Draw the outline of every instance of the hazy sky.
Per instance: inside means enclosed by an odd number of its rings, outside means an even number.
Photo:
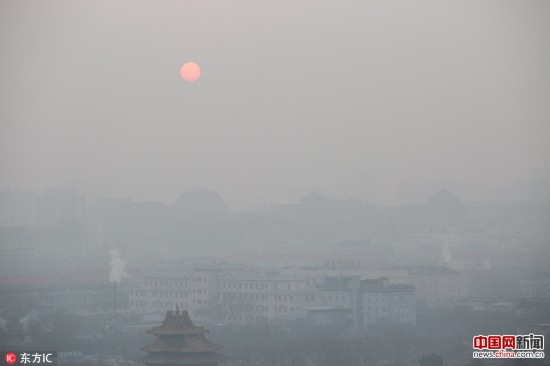
[[[0,1],[0,189],[15,187],[40,191],[54,187],[74,187],[91,202],[100,197],[132,197],[137,200],[161,200],[170,204],[185,190],[206,189],[218,191],[233,209],[271,202],[290,202],[314,189],[332,198],[358,197],[383,204],[421,200],[443,186],[467,200],[550,197],[550,1],[296,1],[14,1]],[[192,59],[203,67],[199,81],[187,84],[178,76],[181,64]]]

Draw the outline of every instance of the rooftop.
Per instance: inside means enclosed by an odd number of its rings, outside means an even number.
[[[185,310],[180,312],[178,307],[176,307],[176,311],[168,311],[165,319],[161,326],[154,327],[147,331],[147,333],[157,335],[193,335],[209,333],[206,329],[201,327],[195,326],[191,320],[187,311]]]
[[[383,269],[390,270],[406,270],[409,274],[420,275],[460,275],[460,273],[451,269],[441,266],[431,266],[409,265],[392,265],[387,267]]]

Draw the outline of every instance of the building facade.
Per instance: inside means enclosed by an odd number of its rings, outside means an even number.
[[[319,304],[320,298],[318,290],[314,287],[303,277],[284,275],[277,272],[264,271],[242,272],[225,273],[219,277],[219,313],[221,321],[228,324],[267,324],[274,323],[279,318],[286,316],[294,308]]]
[[[366,272],[365,277],[376,278],[381,276],[389,278],[391,284],[402,284],[413,285],[416,290],[416,302],[419,307],[438,308],[442,308],[454,306],[458,300],[467,296],[467,277],[459,272],[445,267],[439,266],[396,265],[377,270]]]
[[[361,280],[359,276],[332,276],[326,278],[320,286],[323,305],[338,307],[351,310],[353,324],[357,327],[361,325],[366,328],[374,324],[393,323],[416,324],[416,299],[414,286],[406,284],[391,284],[388,278],[369,279]]]
[[[190,270],[186,271],[158,271],[155,273],[150,273],[134,280],[132,286],[129,291],[129,302],[130,310],[143,313],[163,313],[178,306],[188,311],[195,316],[199,320],[205,320],[206,315],[206,309],[211,305],[210,303],[216,296],[216,289],[217,285],[215,273],[207,271],[195,270]]]

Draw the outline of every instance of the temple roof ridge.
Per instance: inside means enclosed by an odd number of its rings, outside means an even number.
[[[194,325],[190,318],[187,309],[180,312],[178,308],[175,312],[171,310],[168,311],[165,319],[161,325],[153,328],[147,331],[147,333],[159,335],[166,334],[201,334],[208,333],[208,330],[198,326]]]
[[[428,200],[432,202],[435,201],[458,201],[460,197],[450,192],[444,187],[440,190],[440,191],[436,193],[429,197],[428,196]]]
[[[222,346],[218,344],[209,342],[205,338],[201,336],[195,337],[186,337],[185,341],[182,343],[165,342],[162,338],[157,339],[157,340],[153,345],[145,346],[141,348],[144,351],[152,353],[159,352],[188,353],[214,352],[222,348]]]
[[[208,341],[203,335],[208,332],[206,329],[194,325],[190,318],[187,310],[180,311],[179,306],[176,306],[175,312],[171,310],[167,312],[166,317],[162,325],[152,328],[146,332],[157,336],[157,341],[153,344],[148,346],[142,347],[143,351],[148,352],[147,356],[139,357],[136,361],[148,366],[175,365],[203,365],[214,366],[221,362],[227,361],[227,357],[215,352],[223,347],[222,346]]]

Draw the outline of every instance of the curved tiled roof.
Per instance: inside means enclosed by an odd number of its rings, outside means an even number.
[[[226,361],[228,358],[225,356],[217,354],[202,354],[190,356],[183,358],[177,355],[150,354],[139,358],[135,361],[149,365],[199,365],[204,364],[208,365],[220,363]]]
[[[222,348],[220,345],[208,342],[201,334],[196,336],[186,336],[183,341],[171,342],[169,340],[160,338],[152,345],[143,347],[142,350],[148,352],[170,352],[189,353],[212,352],[216,351]]]
[[[147,333],[157,335],[181,335],[204,334],[209,331],[201,327],[195,326],[191,320],[187,311],[185,310],[180,313],[178,309],[176,312],[168,311],[166,318],[161,326],[155,327],[147,331]]]
[[[162,325],[152,328],[146,332],[158,336],[156,342],[152,345],[143,347],[142,350],[148,352],[148,355],[136,359],[137,362],[145,364],[149,366],[154,365],[216,365],[227,360],[227,357],[216,353],[221,347],[220,345],[208,342],[203,335],[209,331],[201,327],[195,326],[191,320],[187,311],[180,312],[178,306],[175,311],[168,311],[165,319]]]

